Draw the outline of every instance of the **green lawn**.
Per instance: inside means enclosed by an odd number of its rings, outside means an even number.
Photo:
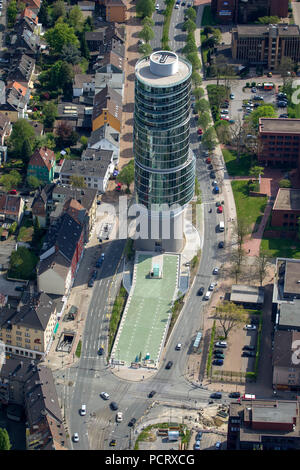
[[[248,186],[247,181],[232,181],[231,184],[234,195],[237,213],[237,217],[240,218],[246,219],[251,227],[255,224],[257,220],[264,212],[267,202],[267,197],[248,197]]]
[[[209,25],[213,26],[217,24],[213,18],[211,11],[211,7],[209,6],[205,6],[203,12],[201,26],[204,26]]]
[[[228,173],[231,176],[249,176],[250,169],[253,164],[253,159],[251,160],[250,155],[246,154],[242,154],[238,161],[236,156],[236,152],[228,149],[223,149],[222,151]]]
[[[263,238],[261,242],[261,250],[265,250],[270,252],[270,256],[275,257],[280,257],[293,258],[300,259],[300,243],[299,241],[280,239]]]

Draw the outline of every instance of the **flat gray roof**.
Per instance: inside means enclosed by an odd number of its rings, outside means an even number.
[[[277,194],[275,202],[273,208],[273,210],[296,210],[300,211],[300,189],[280,188]]]
[[[296,300],[293,302],[280,303],[280,310],[279,325],[282,326],[289,326],[300,327],[300,300]]]
[[[150,71],[150,56],[145,58],[137,62],[135,70],[137,78],[144,82],[149,83],[149,85],[160,86],[168,86],[173,85],[182,81],[187,78],[190,73],[190,68],[186,62],[182,58],[178,57],[178,70],[175,74],[166,76],[160,76],[155,74]]]
[[[272,30],[276,33],[275,37],[279,35],[280,36],[299,36],[299,27],[296,25],[282,24],[284,23],[276,25],[261,25],[257,24],[253,25],[238,25],[236,28],[238,35],[245,36],[261,36],[268,35]]]
[[[233,285],[231,291],[230,300],[233,302],[241,302],[258,304],[262,304],[264,301],[264,288],[258,286],[238,285]]]
[[[259,118],[259,133],[277,133],[300,134],[300,119],[295,119],[273,118]]]
[[[296,260],[290,261],[287,260],[286,263],[285,277],[284,288],[284,293],[287,294],[300,294],[300,260]]]
[[[296,403],[286,403],[278,401],[271,405],[257,406],[253,403],[252,410],[252,422],[258,422],[281,423],[293,423],[293,418],[297,417],[297,408]]]

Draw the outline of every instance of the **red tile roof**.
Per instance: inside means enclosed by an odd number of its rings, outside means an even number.
[[[38,149],[37,148],[31,157],[29,163],[29,165],[36,166],[46,166],[49,172],[55,160],[55,155],[53,151],[45,147],[41,147],[43,148]]]

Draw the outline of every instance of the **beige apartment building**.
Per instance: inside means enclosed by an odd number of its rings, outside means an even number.
[[[32,297],[24,305],[21,300],[17,308],[12,308],[8,306],[3,307],[0,311],[0,341],[4,342],[6,353],[10,353],[34,359],[41,359],[45,354],[51,342],[54,329],[57,322],[56,311],[56,304],[47,294],[43,293]]]
[[[237,61],[251,65],[262,65],[275,70],[279,65],[283,57],[289,57],[296,63],[300,61],[300,31],[298,25],[291,25],[283,24],[269,25],[238,25],[232,31],[232,57]]]

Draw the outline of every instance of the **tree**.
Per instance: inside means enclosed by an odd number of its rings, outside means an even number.
[[[193,8],[191,7],[186,10],[185,15],[190,19],[194,21],[195,21],[197,14],[196,15],[196,10]]]
[[[222,120],[223,121],[218,121],[215,125],[215,127],[218,138],[219,141],[224,144],[230,144],[231,142],[230,128],[230,124],[226,121]]]
[[[241,251],[243,243],[246,236],[249,232],[249,224],[246,218],[242,217],[239,217],[235,223],[234,228],[234,232],[233,232],[237,242],[239,250],[240,249]]]
[[[280,22],[280,18],[277,16],[263,16],[258,18],[257,23],[264,24],[268,24],[266,25],[273,24],[278,24]]]
[[[264,173],[264,167],[258,166],[256,165],[251,168],[249,173],[251,177],[256,178],[254,179],[258,180],[260,175],[262,176]]]
[[[202,142],[205,147],[210,151],[214,149],[216,147],[217,143],[217,138],[215,130],[213,126],[210,126],[205,132],[203,135]]]
[[[0,179],[0,183],[2,184],[6,191],[10,191],[11,189],[15,188],[19,185],[22,180],[22,178],[18,171],[17,170],[13,170],[8,173],[10,174],[4,174]]]
[[[148,43],[144,43],[146,44],[141,44],[138,49],[140,54],[144,55],[142,56],[147,56],[151,54],[152,52],[152,48],[150,44]]]
[[[11,449],[11,445],[8,432],[7,431],[5,428],[0,428],[0,450],[9,450]]]
[[[72,85],[72,83],[74,76],[74,72],[71,64],[60,60],[56,62],[50,69],[49,75],[48,80],[49,78],[49,85],[53,90],[61,89],[65,92],[68,87]]]
[[[123,167],[118,176],[118,181],[122,183],[127,185],[127,192],[130,192],[130,186],[131,184],[134,180],[134,162],[132,159],[127,165]]]
[[[15,23],[18,11],[17,4],[18,3],[14,0],[12,0],[8,3],[7,10],[7,15],[8,25],[10,28],[13,27],[14,23]]]
[[[43,118],[44,124],[46,128],[52,128],[58,113],[56,104],[53,102],[47,102],[43,107]]]
[[[72,126],[69,122],[65,121],[61,121],[57,127],[56,130],[56,141],[58,146],[61,147],[67,147],[71,145],[75,145],[78,140],[79,137],[77,133],[73,130]]]
[[[204,92],[203,88],[198,87],[194,89],[193,92],[192,92],[196,99],[197,100],[198,100],[204,96]]]
[[[54,23],[61,17],[65,17],[66,15],[66,11],[64,3],[62,0],[58,0],[52,5],[51,14]]]
[[[77,4],[76,6],[73,6],[69,13],[68,18],[68,22],[70,26],[74,28],[75,32],[77,30],[82,30],[84,21],[84,18],[82,12]]]
[[[143,18],[142,22],[143,26],[147,26],[146,25],[152,28],[154,25],[155,24],[152,18],[150,17],[145,16],[147,17]]]
[[[153,13],[155,10],[155,5],[153,1],[154,0],[137,0],[136,7],[136,12],[141,16],[144,18],[145,17],[151,17]]]
[[[70,177],[70,182],[73,187],[82,188],[86,188],[86,184],[85,181],[84,176],[78,176],[74,175]]]
[[[198,117],[198,123],[202,129],[206,130],[211,120],[210,115],[208,112],[202,112],[204,113],[200,113]]]
[[[204,98],[201,99],[195,102],[195,108],[198,114],[199,114],[210,111],[209,110],[209,105],[208,101]]]
[[[43,0],[43,1],[41,4],[41,5],[38,16],[39,20],[40,23],[44,26],[49,27],[49,25],[51,21],[49,13],[49,9],[47,0]]]
[[[214,28],[212,26],[208,25],[204,27],[203,32],[206,36],[207,38],[208,36],[208,35],[213,33]]]
[[[261,287],[262,286],[264,278],[266,277],[268,268],[270,265],[270,256],[269,252],[265,251],[262,250],[259,255],[255,257],[255,264],[256,272],[260,282]]]
[[[80,51],[76,45],[72,44],[64,44],[63,49],[62,47],[61,55],[62,59],[66,62],[74,65],[79,63],[81,59],[81,55]]]
[[[280,65],[277,67],[278,71],[283,79],[283,84],[285,84],[285,81],[291,76],[291,72],[294,70],[295,66],[295,64],[291,57],[284,56],[281,60]]]
[[[41,187],[42,183],[36,176],[32,175],[31,175],[27,177],[27,182],[30,187],[34,189],[37,189],[40,185]]]
[[[21,158],[22,156],[22,162],[23,160],[24,164],[28,164],[32,154],[32,148],[30,143],[28,139],[25,139],[23,142],[22,149],[22,153]]]
[[[187,19],[184,23],[182,27],[183,31],[194,32],[196,28],[196,26],[195,22],[191,19]]]
[[[141,31],[140,30],[139,37],[142,39],[147,43],[151,42],[149,41],[153,39],[154,39],[155,35],[154,32],[150,26],[146,25],[145,25]]]
[[[218,316],[218,320],[222,328],[224,333],[225,338],[226,340],[229,334],[237,325],[246,321],[247,317],[243,307],[235,304],[235,303],[228,301],[224,301],[216,306],[216,315]]]
[[[246,137],[247,133],[246,132],[245,126],[240,116],[238,116],[238,119],[236,119],[234,124],[232,125],[230,130],[231,134],[231,144],[234,149],[235,149],[236,153],[237,161],[239,161],[241,154],[245,147]]]
[[[274,107],[271,105],[262,105],[264,106],[259,106],[256,110],[252,112],[248,119],[251,123],[253,128],[257,131],[259,124],[259,118],[264,117],[268,117],[273,118],[277,116]]]
[[[88,47],[87,42],[85,38],[85,34],[81,34],[80,37],[80,50],[83,57],[88,60],[90,59],[90,52]]]
[[[282,188],[291,188],[292,186],[291,181],[287,179],[283,179],[279,181],[279,187]]]
[[[9,142],[12,148],[13,154],[17,157],[21,155],[24,140],[28,140],[31,146],[34,140],[35,134],[34,129],[26,119],[18,119],[13,125],[12,133],[9,139]]]
[[[197,87],[201,85],[202,83],[202,79],[199,73],[194,70],[193,71],[191,77],[192,81],[194,86]]]
[[[73,28],[62,22],[58,21],[53,28],[50,28],[45,34],[45,38],[50,47],[55,53],[59,54],[65,44],[73,44],[79,48],[79,41],[75,33]]]

